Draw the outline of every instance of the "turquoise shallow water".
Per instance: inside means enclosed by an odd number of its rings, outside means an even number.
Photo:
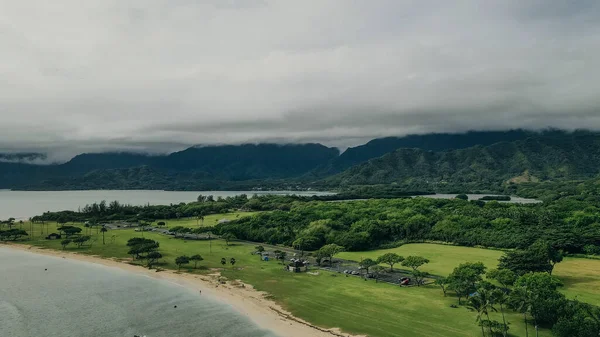
[[[223,336],[240,337],[277,337],[272,333],[261,329],[227,305],[202,296],[194,291],[169,282],[100,265],[41,255],[0,247],[0,337],[101,337],[114,336],[132,337],[136,335],[151,337]]]

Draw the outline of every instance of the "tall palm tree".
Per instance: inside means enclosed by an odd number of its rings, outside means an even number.
[[[526,337],[528,336],[527,313],[531,312],[532,305],[531,296],[531,292],[525,287],[515,287],[511,293],[509,299],[510,306],[517,311],[523,313],[526,331]]]
[[[506,294],[503,290],[499,289],[495,289],[493,292],[493,299],[494,303],[496,303],[500,305],[501,315],[502,313],[503,325],[503,336],[506,337],[507,335],[507,325],[504,312],[504,304],[506,304],[508,300],[508,298]]]
[[[496,312],[498,310],[494,307],[493,296],[492,291],[486,289],[480,288],[474,295],[469,298],[469,308],[470,308],[478,312],[477,321],[482,323],[481,316],[485,315],[487,319],[490,336],[493,336],[491,321],[489,315],[490,311]],[[483,323],[481,326],[483,334]]]
[[[467,305],[469,309],[476,312],[477,313],[476,322],[477,324],[478,322],[481,328],[482,336],[485,337],[484,327],[483,326],[482,322],[482,318],[486,313],[487,315],[487,309],[485,305],[480,296],[476,296],[469,297],[468,303]]]

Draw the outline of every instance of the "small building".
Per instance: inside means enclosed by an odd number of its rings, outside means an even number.
[[[220,224],[227,223],[231,221],[231,220],[224,218],[217,221],[219,222],[216,223]]]
[[[61,239],[61,235],[56,233],[53,233],[49,234],[46,238],[46,239],[51,240]]]
[[[289,263],[287,267],[288,271],[297,273],[300,272],[306,272],[308,269],[308,262],[306,261],[297,260],[293,259],[292,262]]]

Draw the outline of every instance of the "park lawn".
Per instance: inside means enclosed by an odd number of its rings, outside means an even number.
[[[553,274],[557,276],[564,284],[563,292],[568,298],[577,299],[583,302],[600,305],[600,260],[587,259],[581,258],[571,258],[567,257],[560,263],[556,265]]]
[[[194,218],[171,219],[165,220],[158,220],[152,224],[155,224],[159,221],[165,221],[167,228],[179,226],[192,228],[204,226],[204,227],[213,226],[217,225],[219,220],[225,219],[232,220],[238,219],[242,217],[252,216],[260,212],[248,212],[236,211],[236,212],[217,214],[206,215],[203,222]]]
[[[396,253],[404,257],[411,256],[423,256],[431,261],[420,269],[436,276],[437,275],[446,276],[452,272],[455,267],[462,263],[469,262],[476,262],[480,261],[490,268],[495,268],[501,255],[503,255],[503,251],[456,246],[421,243],[415,244],[406,244],[396,248],[361,252],[346,252],[340,253],[337,257],[350,260],[358,261],[362,258],[370,258],[375,260],[380,256],[386,253]],[[394,267],[402,268],[399,264]]]
[[[403,256],[416,255],[428,258],[431,262],[420,269],[434,275],[446,276],[451,273],[453,269],[461,263],[468,262],[482,262],[490,269],[497,268],[498,259],[503,255],[502,251],[487,249],[435,244],[420,243],[416,244],[407,244],[396,248],[390,249],[361,252],[341,252],[338,257],[359,262],[361,258],[375,258],[389,252],[393,252]],[[567,297],[600,306],[600,260],[577,258],[568,258],[556,265],[553,274],[559,278],[565,285],[561,290]],[[398,265],[394,267],[403,268]]]
[[[325,327],[339,327],[348,332],[378,337],[407,336],[479,336],[481,331],[475,322],[475,314],[464,307],[450,308],[457,300],[453,297],[444,297],[440,289],[434,286],[402,288],[369,280],[319,270],[317,275],[291,273],[283,270],[283,266],[277,261],[264,262],[251,253],[254,249],[253,245],[238,243],[228,246],[222,240],[204,241],[186,241],[146,231],[144,237],[159,241],[165,268],[177,269],[174,262],[176,256],[200,254],[206,259],[198,264],[210,268],[222,268],[222,275],[230,279],[239,279],[254,286],[257,290],[266,291],[275,300],[295,315],[314,324]],[[105,232],[106,245],[102,245],[102,235],[92,231],[94,242],[91,247],[76,248],[72,243],[66,250],[87,254],[128,259],[126,243],[128,239],[143,234],[129,229]],[[511,324],[510,332],[516,335],[524,335],[524,326],[520,314],[509,313],[506,318]],[[42,240],[36,227],[36,236],[30,243],[40,246],[60,250],[60,240]],[[238,261],[233,268],[229,264],[223,269],[220,263],[221,257],[229,260],[232,256]],[[210,272],[206,269],[194,271],[190,265],[183,269],[190,272]],[[539,336],[551,336],[550,332],[544,329]],[[50,224],[50,232],[55,232],[56,225]],[[501,321],[500,315],[496,314],[491,318]]]

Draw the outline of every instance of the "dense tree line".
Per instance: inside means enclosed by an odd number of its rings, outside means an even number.
[[[123,204],[117,201],[108,202],[104,201],[85,206],[78,211],[47,212],[41,215],[33,217],[32,221],[36,222],[49,221],[55,221],[60,223],[75,222],[83,222],[88,221],[94,223],[105,221],[130,221],[134,222],[145,221],[152,221],[160,219],[171,219],[195,217],[218,213],[222,213],[232,210],[242,209],[255,210],[256,205],[260,205],[260,208],[264,208],[263,202],[257,203],[253,201],[254,197],[249,199],[247,195],[241,195],[224,198],[219,197],[215,199],[211,196],[199,196],[200,201],[167,205],[150,205],[138,206]],[[277,204],[292,203],[294,197],[290,196],[290,199],[280,199]],[[255,198],[262,198],[264,204],[268,204],[267,197],[260,197],[256,196]]]
[[[523,205],[492,202],[416,198],[410,199],[369,200],[346,202],[292,202],[290,209],[267,212],[218,225],[215,230],[219,234],[232,233],[239,239],[292,246],[295,241],[301,239],[305,250],[316,250],[324,245],[333,243],[342,246],[351,251],[365,250],[390,246],[397,243],[428,240],[448,242],[466,246],[482,246],[504,248],[527,248],[540,238],[549,243],[553,248],[571,253],[583,252],[584,247],[594,247],[600,245],[600,215],[597,204],[566,200],[545,204]]]

